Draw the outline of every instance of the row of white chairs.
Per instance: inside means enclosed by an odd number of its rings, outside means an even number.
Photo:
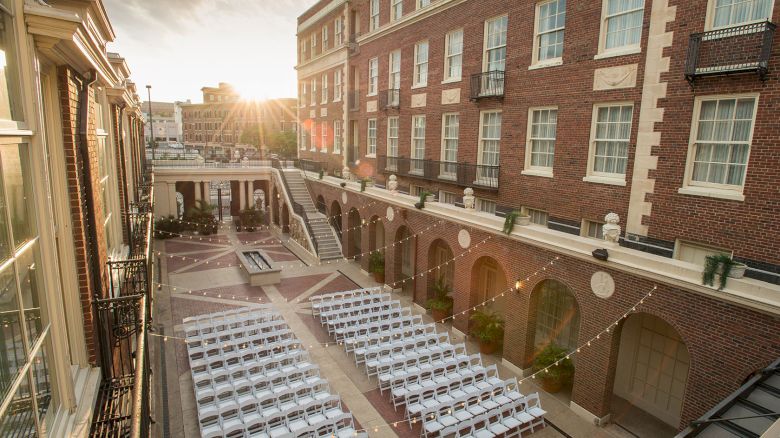
[[[289,373],[293,366],[300,370],[307,367],[312,364],[308,352],[302,349],[300,345],[295,345],[281,350],[276,354],[267,357],[252,364],[247,364],[243,367],[229,372],[225,369],[211,373],[200,373],[193,376],[195,386],[196,390],[201,387],[212,386],[216,389],[221,385],[238,385],[245,381],[253,383],[259,379],[264,378],[282,373]]]
[[[318,367],[313,364],[305,362],[300,362],[286,366],[280,366],[275,363],[271,363],[264,366],[253,366],[240,372],[236,372],[231,374],[225,374],[212,379],[211,376],[202,376],[194,381],[196,398],[200,398],[204,395],[209,394],[218,393],[224,390],[233,390],[237,391],[245,387],[255,387],[262,390],[266,385],[270,385],[277,379],[289,379],[303,373],[318,372]]]
[[[454,408],[443,408],[427,417],[423,423],[421,433],[424,437],[436,435],[443,436],[452,436],[458,438],[491,438],[497,436],[509,438],[520,437],[523,432],[529,431],[533,432],[538,427],[545,427],[544,416],[546,412],[540,407],[538,392],[528,396],[517,399],[480,414],[474,415],[463,406]]]
[[[185,336],[188,338],[196,337],[202,334],[213,333],[218,333],[237,328],[242,327],[255,325],[259,323],[271,321],[283,321],[282,315],[277,312],[268,310],[262,310],[251,313],[246,313],[231,315],[213,320],[201,320],[184,325]]]
[[[357,327],[377,322],[401,318],[405,316],[412,316],[411,309],[407,308],[395,307],[397,308],[388,309],[384,311],[376,311],[371,313],[340,319],[330,322],[326,325],[328,334],[336,337],[337,341],[341,340],[337,334],[339,330],[349,327]]]
[[[438,365],[450,363],[455,364],[462,360],[466,360],[469,356],[467,353],[465,344],[461,343],[449,347],[441,351],[432,353],[424,352],[399,355],[378,365],[375,369],[368,367],[368,376],[388,374],[388,373],[407,374],[414,371],[419,372],[432,368]]]
[[[340,292],[336,292],[328,294],[314,295],[309,298],[313,315],[317,316],[320,309],[323,304],[334,302],[351,298],[351,297],[381,293],[381,288],[377,287],[372,288],[366,288]]]
[[[206,345],[200,344],[201,345],[193,344],[188,351],[191,364],[199,364],[199,361],[206,363],[219,359],[227,359],[230,355],[247,353],[260,349],[286,341],[293,341],[297,339],[289,328],[285,326],[274,333],[257,333],[244,337],[239,337],[225,340],[224,342],[214,343]]]
[[[418,354],[442,352],[452,347],[448,333],[436,333],[424,335],[405,337],[388,343],[384,345],[376,345],[368,348],[363,351],[356,350],[354,354],[356,365],[365,362],[367,370],[371,368],[375,368],[383,364],[392,362],[394,358],[398,358],[409,357],[413,354]]]
[[[272,305],[268,304],[259,304],[252,307],[238,307],[212,313],[206,314],[201,314],[183,318],[182,323],[186,326],[193,323],[197,323],[203,321],[218,321],[223,318],[246,314],[252,314],[264,311],[272,311]]]
[[[356,295],[342,300],[338,300],[320,303],[319,308],[319,314],[316,315],[327,319],[331,315],[356,307],[390,301],[392,300],[391,294],[387,293],[376,293],[372,294]]]
[[[455,396],[449,392],[449,388],[440,388],[436,390],[427,390],[421,394],[407,398],[406,409],[406,417],[410,422],[410,428],[412,420],[423,419],[428,415],[442,407],[455,407],[460,405],[468,409],[468,412],[474,415],[481,413],[499,406],[498,397],[502,397],[506,399],[504,403],[511,401],[510,392],[514,397],[519,398],[523,396],[517,389],[517,383],[515,379],[510,379],[497,384],[490,384],[486,387],[480,388],[473,386],[473,391],[461,391],[462,395]]]
[[[406,326],[400,325],[396,327],[389,326],[384,330],[379,330],[372,332],[365,330],[356,334],[356,335],[342,341],[345,350],[348,354],[360,351],[360,354],[364,354],[361,350],[375,345],[379,345],[401,338],[411,336],[417,336],[429,334],[436,334],[437,332],[435,324],[425,324]]]
[[[391,390],[413,379],[433,376],[433,378],[439,378],[444,375],[451,375],[455,373],[465,373],[468,371],[475,372],[487,369],[483,366],[481,355],[477,354],[473,354],[466,358],[459,358],[455,360],[436,363],[432,363],[430,367],[426,364],[422,364],[422,368],[419,366],[404,367],[390,373],[379,374],[380,390],[382,393],[386,390]]]
[[[423,324],[423,319],[421,315],[403,315],[398,317],[339,328],[335,330],[335,337],[336,341],[342,344],[348,343],[355,338],[368,335],[391,331],[397,331],[406,328],[412,328]]]
[[[229,356],[192,364],[191,369],[194,378],[207,373],[212,376],[214,376],[224,373],[229,373],[250,366],[255,363],[263,361],[270,357],[273,361],[273,356],[276,352],[285,347],[297,346],[301,346],[300,340],[293,338],[280,340],[270,343],[250,343],[247,347],[247,351],[238,352]]]
[[[265,321],[259,321],[251,325],[245,326],[232,327],[222,331],[205,332],[200,332],[197,334],[186,338],[187,344],[195,347],[199,345],[207,345],[215,343],[226,342],[230,340],[244,338],[258,334],[272,334],[288,326],[284,320],[267,320]]]
[[[333,327],[337,327],[346,324],[351,324],[356,322],[360,323],[364,323],[377,320],[388,319],[388,315],[392,315],[387,311],[394,310],[401,310],[402,308],[400,301],[395,300],[383,302],[372,303],[367,306],[355,307],[345,310],[338,310],[321,319],[322,324],[328,328],[330,333]]]
[[[466,369],[453,373],[444,373],[440,374],[430,373],[424,373],[404,381],[403,385],[399,385],[391,390],[392,400],[395,408],[406,405],[408,400],[423,396],[428,391],[436,392],[445,387],[452,397],[459,397],[485,389],[501,383],[496,366],[492,366],[475,371]]]

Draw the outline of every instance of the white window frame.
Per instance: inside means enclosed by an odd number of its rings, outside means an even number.
[[[366,157],[376,157],[377,143],[377,118],[371,118],[367,120],[367,144]]]
[[[400,118],[397,116],[387,117],[387,140],[386,155],[389,157],[398,157],[399,149]],[[394,129],[392,126],[393,122],[395,125]],[[395,134],[393,137],[393,128]]]
[[[530,217],[530,223],[546,227],[548,226],[549,218],[549,213],[543,210],[526,207],[522,207],[521,210],[522,214]]]
[[[431,0],[417,0],[416,4],[416,8],[419,9],[421,9],[430,6],[431,2]]]
[[[681,253],[684,247],[701,250],[701,251],[708,252],[712,255],[722,254],[726,254],[733,257],[733,251],[701,243],[680,239],[676,239],[672,257],[676,260],[682,261],[685,263],[694,263],[692,262],[684,261],[681,257]]]
[[[478,212],[491,215],[495,215],[497,208],[497,203],[496,201],[480,198],[476,198],[476,209]],[[493,208],[484,208],[488,205]]]
[[[485,110],[480,112],[479,125],[479,136],[477,162],[477,166],[487,166],[493,164],[487,164],[483,162],[483,154],[485,141],[497,141],[498,143],[496,165],[499,165],[501,152],[501,131],[503,127],[503,110]],[[499,134],[498,138],[484,139],[484,117],[489,114],[499,114],[501,118],[499,126]],[[476,182],[480,182],[480,176],[478,171],[476,177]]]
[[[334,24],[334,38],[336,46],[340,46],[344,43],[343,22],[343,18],[340,16],[335,19]]]
[[[755,131],[760,93],[739,93],[735,94],[729,94],[698,96],[695,98],[691,126],[683,185],[677,192],[684,194],[726,199],[731,200],[744,201],[743,191],[750,163],[750,157],[753,147],[753,136]],[[754,99],[753,120],[748,141],[748,150],[745,165],[745,174],[742,185],[738,186],[692,181],[693,169],[694,168],[696,139],[698,135],[699,121],[702,102],[711,100],[740,99],[750,99]]]
[[[770,21],[773,16],[774,8],[776,1],[774,0],[770,0],[770,7],[768,13],[768,17],[766,18],[751,20],[735,24],[730,24],[723,26],[718,26],[716,27],[714,22],[716,15],[716,0],[708,0],[705,27],[705,31],[724,29],[763,22],[769,19]]]
[[[310,151],[312,152],[316,152],[317,150],[317,144],[316,146],[317,138],[317,126],[316,122],[312,122],[312,130],[310,138],[311,143],[310,146]]]
[[[441,145],[441,163],[451,163],[453,164],[442,164],[439,175],[440,179],[454,180],[457,176],[457,170],[459,142],[460,120],[460,113],[453,113],[446,113],[442,114],[442,132],[441,136],[442,140]],[[457,126],[458,134],[455,138],[447,137],[447,117],[457,117]],[[455,140],[455,161],[448,161],[446,157],[447,153],[447,140]],[[455,167],[455,172],[451,172],[449,171],[451,167]]]
[[[602,0],[602,6],[600,26],[599,43],[598,52],[594,59],[599,59],[632,54],[641,53],[641,42],[643,31],[643,26],[640,27],[640,37],[638,43],[606,49],[606,42],[608,26],[607,27],[608,20],[613,17],[607,16],[608,0]],[[646,1],[643,1],[642,12],[642,20],[644,23],[644,11],[646,8]],[[631,13],[640,9],[634,9],[630,11],[623,11],[620,15]]]
[[[626,186],[626,175],[631,164],[627,159],[626,170],[626,174],[595,172],[593,169],[595,161],[597,124],[598,116],[598,110],[605,107],[632,106],[632,116],[631,125],[629,132],[627,150],[627,158],[630,157],[631,139],[633,135],[633,120],[637,116],[633,102],[629,101],[622,102],[609,102],[594,104],[592,112],[592,118],[589,148],[586,175],[582,181],[613,185]]]
[[[449,192],[442,190],[440,190],[438,196],[438,202],[447,204],[451,205],[455,205],[458,201],[458,195],[457,193]],[[450,198],[453,202],[448,202],[446,198]]]
[[[390,21],[392,22],[400,20],[403,16],[403,0],[390,0]]]
[[[540,14],[542,6],[551,3],[560,1],[558,0],[545,0],[537,3],[535,8],[534,33],[532,59],[532,63],[529,69],[551,66],[560,65],[563,63],[562,54],[558,57],[541,60],[539,58],[539,51],[541,47],[540,19]],[[560,31],[564,32],[564,41],[565,39],[565,21],[562,27],[546,31],[545,34],[550,33],[554,33]],[[564,16],[566,12],[564,9]]]
[[[580,235],[587,238],[599,240],[603,240],[603,227],[606,223],[587,219],[583,219],[581,223]],[[591,236],[591,227],[596,227],[596,231],[595,236]],[[599,232],[598,228],[602,226],[602,230]],[[601,237],[597,236],[600,233]]]
[[[310,37],[312,52],[312,56],[314,56],[314,52],[316,47],[317,47],[317,33],[315,32],[313,33],[312,33]]]
[[[504,14],[490,18],[484,22],[483,50],[482,72],[484,73],[488,72],[489,56],[489,52],[493,50],[498,50],[502,48],[504,49],[504,66],[503,71],[506,71],[506,63],[508,52],[507,43],[508,45],[508,14]],[[505,36],[505,40],[503,45],[499,45],[492,47],[488,47],[490,24],[502,19],[506,19],[506,29],[504,30]]]
[[[430,47],[429,40],[424,40],[415,44],[414,53],[414,62],[413,83],[412,88],[418,88],[428,86],[429,61],[430,57]],[[420,58],[423,52],[422,47],[426,47],[424,51],[425,56],[424,60]]]
[[[310,106],[314,106],[316,105],[317,87],[317,82],[316,78],[312,78],[311,81],[311,89],[310,102]]]
[[[334,70],[334,91],[333,102],[339,102],[342,100],[343,88],[342,77],[342,73],[341,69]]]
[[[423,174],[425,169],[424,164],[414,160],[425,160],[425,154],[427,121],[425,115],[413,115],[411,121],[411,134],[410,155],[411,159],[409,172],[416,174]],[[422,128],[422,136],[417,136],[417,122],[422,121],[421,130]],[[414,167],[419,164],[421,164],[420,168]],[[421,144],[422,146],[421,150],[417,146]]]
[[[343,140],[342,124],[342,120],[334,120],[333,125],[334,138],[333,147],[333,154],[337,154],[341,152],[341,144]]]
[[[533,116],[536,111],[558,111],[558,106],[543,106],[541,107],[531,107],[528,111],[527,130],[525,154],[525,161],[524,169],[521,173],[525,175],[529,175],[547,177],[553,177],[554,165],[549,167],[543,166],[536,166],[532,164],[533,152],[533,141],[537,139],[532,137],[533,128]],[[553,140],[554,144],[554,148],[557,144],[557,117],[556,119],[556,134],[555,138],[539,138],[539,140]],[[554,150],[553,152],[553,160],[554,158]]]
[[[328,73],[323,73],[321,80],[322,81],[321,94],[321,104],[327,104],[328,102]]]
[[[368,96],[376,96],[378,93],[378,80],[379,68],[378,59],[379,58],[375,57],[368,60]]]
[[[401,50],[397,49],[389,53],[388,76],[388,90],[400,89],[401,79]],[[393,61],[397,54],[398,63],[397,61],[397,67]]]
[[[458,82],[462,79],[463,57],[464,33],[463,27],[462,28],[449,31],[445,36],[444,66],[443,73],[444,77],[442,83]],[[460,34],[460,48],[459,52],[450,54],[450,49],[452,36],[456,34]],[[459,59],[458,64],[457,75],[450,75],[452,63],[455,58]]]
[[[328,153],[327,134],[328,131],[327,126],[328,126],[326,122],[322,122],[320,125],[320,133],[321,139],[320,152],[323,153]]]
[[[380,26],[380,0],[369,0],[369,31],[373,31],[377,30]]]
[[[329,29],[327,24],[324,24],[322,28],[322,50],[323,52],[329,49]]]

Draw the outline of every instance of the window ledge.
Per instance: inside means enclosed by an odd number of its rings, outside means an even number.
[[[335,99],[331,102],[334,103],[342,102],[342,99],[340,98],[336,99]]]
[[[538,169],[526,169],[522,171],[521,172],[522,175],[534,176],[550,178],[553,178],[553,173],[551,170],[549,171]]]
[[[366,97],[375,97],[379,94],[378,93],[375,93],[371,94],[367,94]]]
[[[603,176],[590,175],[583,177],[583,181],[587,182],[603,184],[619,186],[626,186],[626,181],[624,178]]]
[[[563,65],[563,61],[562,58],[554,58],[556,59],[542,61],[535,63],[528,67],[528,70],[534,70]]]
[[[364,158],[376,158],[376,154],[368,154],[364,156],[366,157]]]
[[[412,90],[417,89],[425,88],[429,85],[426,83],[424,84],[416,84],[411,86],[411,88]]]
[[[621,56],[636,54],[641,53],[641,46],[634,46],[636,47],[620,48],[602,52],[594,56],[594,60],[611,58]]]
[[[341,151],[339,150],[335,150],[331,153],[336,154],[341,154]]]
[[[732,190],[704,187],[688,186],[677,189],[679,194],[687,195],[708,197],[728,200],[739,201],[741,202],[745,200],[745,197],[742,193]]]
[[[457,83],[462,81],[462,77],[458,77],[456,78],[452,78],[443,80],[441,83],[442,85],[447,84]]]
[[[308,151],[313,152],[317,152],[317,149],[316,148],[312,148]]]

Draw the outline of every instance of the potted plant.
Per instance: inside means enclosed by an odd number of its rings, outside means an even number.
[[[322,180],[324,176],[324,170],[322,169],[319,170],[318,179],[321,180]]]
[[[474,311],[470,318],[474,323],[471,334],[479,340],[480,350],[481,354],[493,354],[503,340],[504,332],[504,321],[499,314],[488,309]]]
[[[385,266],[384,254],[380,251],[375,251],[370,254],[369,263],[369,269],[374,275],[375,281],[381,284],[384,284],[385,276]]]
[[[438,322],[448,317],[451,313],[454,301],[450,295],[450,286],[445,282],[443,274],[436,281],[434,285],[434,297],[429,299],[426,304],[427,309],[431,311],[433,319]]]
[[[525,226],[530,224],[530,216],[522,214],[523,213],[517,210],[513,210],[513,211],[507,214],[505,218],[505,221],[502,232],[506,234],[511,234],[515,226]]]
[[[253,206],[249,208],[245,209],[240,212],[240,222],[243,227],[246,231],[253,232],[257,226],[261,224],[263,220],[263,214],[260,210]]]
[[[346,184],[346,182],[341,182],[340,185],[342,188],[346,187],[347,182]]]
[[[570,384],[574,373],[574,365],[570,358],[567,358],[567,351],[559,346],[551,343],[544,348],[534,359],[533,368],[534,373],[544,370],[540,375],[540,379],[544,390],[549,393],[556,393],[560,391],[562,387]]]
[[[724,290],[728,278],[742,278],[746,271],[747,265],[734,261],[729,254],[719,254],[706,256],[704,269],[702,277],[702,283],[706,285],[713,286],[717,274],[719,282],[718,290]]]
[[[419,202],[415,203],[415,208],[419,209],[423,209],[425,207],[425,203],[430,193],[426,191],[422,191],[420,194]]]
[[[217,232],[218,225],[213,213],[215,206],[204,200],[199,200],[195,207],[192,207],[187,214],[187,220],[193,224],[194,230],[197,233],[205,235],[209,235]]]

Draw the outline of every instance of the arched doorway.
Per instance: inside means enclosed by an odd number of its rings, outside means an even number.
[[[316,199],[316,207],[319,212],[323,214],[327,215],[327,210],[325,201],[323,196],[319,195]]]
[[[373,252],[378,249],[384,251],[385,243],[385,232],[384,225],[378,216],[372,216],[369,222],[369,250]]]
[[[394,265],[394,282],[401,285],[403,292],[414,292],[414,282],[405,280],[414,277],[415,271],[415,263],[416,239],[409,228],[406,226],[400,226],[395,234],[394,243],[395,250]]]
[[[341,207],[338,201],[333,201],[331,205],[329,217],[329,221],[332,227],[335,229],[340,241],[342,238],[342,212]]]
[[[533,334],[534,356],[551,343],[567,350],[572,350],[577,347],[578,335],[580,324],[580,314],[578,304],[571,289],[565,284],[557,280],[549,279],[538,283],[531,293],[531,309],[535,309],[535,327],[530,327],[529,333]]]
[[[443,239],[437,239],[430,245],[428,253],[428,269],[435,269],[428,277],[427,282],[427,298],[432,298],[434,295],[434,289],[436,282],[442,279],[444,283],[451,290],[453,290],[454,282],[454,255],[449,245]]]
[[[651,314],[637,313],[629,316],[622,324],[620,330],[620,341],[613,390],[616,399],[612,403],[612,408],[616,422],[631,420],[631,408],[638,408],[676,429],[679,425],[690,365],[690,356],[686,345],[676,330],[664,320]]]
[[[290,222],[289,211],[288,207],[286,203],[284,203],[283,205],[282,203],[281,220],[281,224],[282,232],[284,233],[288,233],[290,232],[289,228]]]
[[[351,258],[356,257],[356,261],[360,261],[360,255],[362,251],[361,233],[362,231],[360,213],[353,207],[348,214],[348,253],[347,257]]]
[[[487,308],[502,315],[505,315],[505,300],[502,295],[507,289],[507,282],[505,272],[499,263],[493,258],[489,256],[481,256],[474,264],[472,268],[471,284],[472,288],[471,306],[479,305],[484,302]]]
[[[275,186],[273,189],[273,195],[271,200],[272,210],[272,220],[275,225],[280,226],[280,220],[279,215],[280,211],[279,200],[279,195],[278,191]]]
[[[181,219],[184,215],[185,207],[185,199],[184,195],[180,192],[176,192],[176,212],[175,216],[177,219]]]

